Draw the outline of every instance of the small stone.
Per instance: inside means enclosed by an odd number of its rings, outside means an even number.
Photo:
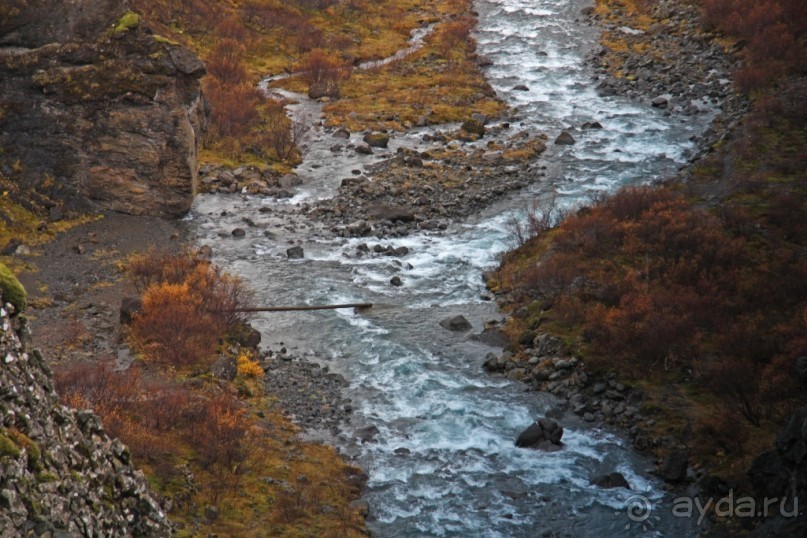
[[[288,248],[286,252],[288,259],[300,259],[304,258],[304,249],[299,245]]]
[[[572,135],[566,131],[562,131],[555,140],[554,143],[557,145],[574,145],[576,142]]]
[[[392,286],[399,287],[403,285],[403,283],[400,277],[396,276],[395,276],[390,279],[390,283]]]

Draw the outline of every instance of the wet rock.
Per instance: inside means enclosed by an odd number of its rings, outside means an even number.
[[[556,138],[554,142],[557,145],[574,145],[576,142],[574,138],[571,134],[566,131],[562,131]]]
[[[247,234],[246,233],[245,229],[239,227],[232,230],[231,235],[238,238],[243,237]]]
[[[563,433],[563,428],[556,421],[544,417],[536,421],[528,427],[520,434],[515,442],[515,447],[545,450],[555,450],[562,446],[561,440]]]
[[[304,251],[302,247],[298,245],[286,249],[286,254],[289,259],[300,259],[304,258]]]
[[[511,88],[515,91],[525,91],[523,92],[529,91],[529,87],[523,84],[519,84]]]
[[[334,132],[332,136],[335,138],[344,139],[349,139],[351,135],[350,131],[347,130],[343,128],[340,128]]]
[[[400,277],[396,276],[395,276],[390,279],[390,284],[395,287],[399,287],[403,285],[403,283]]]
[[[363,140],[366,144],[372,148],[388,148],[389,137],[386,133],[375,132],[373,133],[369,133],[364,136]]]
[[[486,134],[486,129],[483,123],[475,119],[465,121],[461,126],[461,129],[466,132],[482,137]]]
[[[356,512],[362,517],[366,518],[369,514],[370,510],[370,506],[368,502],[362,499],[358,499],[350,502],[350,508]]]
[[[438,323],[443,327],[454,332],[460,332],[469,330],[472,328],[472,324],[462,315],[454,315],[456,316],[449,317],[442,320]]]
[[[655,98],[651,100],[651,105],[656,108],[665,108],[667,107],[669,102],[667,98],[662,96],[660,96]]]
[[[369,235],[372,231],[372,227],[364,220],[360,219],[351,223],[347,225],[346,229],[352,236],[356,236],[361,237]]]
[[[482,68],[487,67],[494,65],[494,63],[492,59],[488,57],[483,55],[479,55],[477,58],[477,65]]]
[[[285,174],[278,179],[278,184],[281,188],[288,189],[302,184],[302,180],[295,174]]]
[[[356,431],[356,436],[362,443],[375,442],[375,438],[380,432],[378,428],[374,424],[366,427],[361,428]]]
[[[342,187],[346,187],[360,185],[369,183],[366,177],[359,176],[357,177],[351,177],[342,179],[341,184]]]
[[[368,155],[373,154],[373,150],[370,145],[365,143],[361,143],[361,144],[356,145],[355,149],[356,153],[361,154]]]
[[[607,474],[598,476],[591,480],[589,484],[605,489],[622,488],[631,489],[629,484],[623,475],[618,472],[612,472]]]

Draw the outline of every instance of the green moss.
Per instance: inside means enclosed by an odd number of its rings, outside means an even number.
[[[23,287],[14,275],[4,264],[0,263],[0,293],[4,302],[10,302],[16,308],[17,312],[23,311],[27,304],[27,293]]]
[[[12,439],[3,434],[0,434],[0,459],[7,457],[15,458],[20,456],[20,452],[19,449]]]
[[[179,43],[168,38],[160,35],[155,34],[153,37],[156,42],[170,45],[175,46],[180,46],[180,43]]]
[[[113,27],[113,33],[118,34],[129,31],[137,27],[140,22],[140,16],[132,11],[127,11],[124,15],[120,17]]]
[[[38,483],[57,482],[61,479],[54,473],[47,471],[43,471],[36,474],[36,479]]]
[[[32,471],[37,471],[41,470],[41,451],[37,443],[17,429],[11,428],[7,433],[8,437],[19,447],[25,449],[28,457],[28,468]]]

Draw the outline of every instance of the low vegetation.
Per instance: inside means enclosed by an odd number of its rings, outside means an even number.
[[[179,526],[178,536],[220,535],[233,536],[362,536],[364,519],[348,505],[360,492],[359,471],[345,464],[332,448],[296,440],[297,429],[281,416],[268,411],[262,380],[265,372],[250,350],[239,350],[228,342],[228,331],[244,322],[240,313],[231,311],[247,304],[248,295],[239,281],[191,254],[170,254],[151,252],[129,262],[130,275],[142,294],[142,309],[134,317],[129,338],[140,359],[126,371],[116,371],[113,359],[57,366],[55,384],[64,404],[77,408],[91,408],[100,415],[109,434],[121,439],[129,448],[135,464],[144,469],[154,489],[170,501],[169,517]],[[230,357],[236,374],[232,382],[210,376],[210,367],[213,357]]]
[[[698,465],[741,485],[751,459],[769,447],[791,412],[806,402],[795,371],[795,358],[807,355],[807,264],[804,252],[807,239],[807,179],[802,165],[807,154],[807,110],[803,101],[807,85],[798,75],[797,61],[780,63],[776,46],[767,51],[777,70],[761,78],[751,77],[761,50],[751,34],[743,34],[728,12],[739,16],[737,2],[705,2],[707,13],[723,5],[722,27],[745,40],[745,65],[737,76],[738,88],[755,91],[752,110],[738,128],[693,169],[689,181],[658,186],[628,188],[579,209],[551,230],[539,224],[520,228],[519,246],[505,257],[493,285],[508,293],[513,311],[521,312],[508,327],[515,340],[522,331],[539,329],[560,335],[584,357],[588,368],[603,372],[615,371],[648,394],[644,410],[655,418],[655,436],[689,444]],[[786,24],[783,31],[802,43],[805,36],[797,24],[780,20],[786,14],[794,15],[803,3],[755,2],[756,8],[766,3],[769,19],[752,9],[741,14],[760,23],[753,26],[765,36],[766,25]]]
[[[280,102],[262,95],[256,86],[261,77],[292,73],[298,74],[277,83],[304,93],[316,85],[331,88],[324,95],[342,97],[325,108],[328,123],[358,130],[370,127],[400,129],[416,123],[422,115],[431,123],[466,120],[472,111],[494,115],[504,109],[482,77],[475,60],[469,0],[405,0],[326,2],[259,0],[240,0],[233,2],[167,2],[159,0],[135,0],[134,8],[163,34],[198,51],[209,71],[202,84],[212,112],[212,124],[205,136],[203,158],[209,161],[269,163],[282,171],[299,162],[298,144],[301,126],[292,126]],[[361,62],[385,58],[406,47],[412,30],[442,20],[424,48],[408,58],[367,72],[352,71],[352,67]]]

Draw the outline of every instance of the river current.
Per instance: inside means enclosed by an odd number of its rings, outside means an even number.
[[[520,128],[549,135],[549,148],[537,164],[548,168],[540,182],[443,231],[427,231],[388,240],[336,238],[299,214],[299,205],[334,195],[341,179],[383,157],[384,153],[367,156],[329,152],[334,138],[319,126],[307,136],[304,163],[296,170],[304,182],[294,199],[278,200],[242,195],[199,195],[188,218],[196,242],[213,246],[215,262],[245,279],[256,292],[258,304],[278,305],[368,302],[383,305],[361,315],[349,310],[265,314],[252,322],[263,334],[265,347],[286,346],[291,352],[343,373],[350,383],[346,391],[356,410],[341,434],[328,440],[363,467],[370,477],[365,497],[372,507],[368,525],[380,537],[684,536],[698,534],[690,521],[672,517],[672,499],[650,473],[652,464],[634,453],[618,433],[564,418],[564,449],[549,454],[514,447],[518,433],[553,407],[551,396],[525,391],[521,384],[482,372],[485,353],[501,351],[438,326],[439,319],[462,313],[479,333],[485,321],[503,319],[492,301],[486,301],[481,272],[493,268],[510,243],[507,222],[531,200],[554,192],[564,206],[582,203],[597,191],[612,191],[622,185],[646,182],[673,174],[696,148],[690,140],[704,130],[711,115],[682,119],[646,104],[597,94],[595,73],[584,57],[596,45],[597,33],[579,13],[588,3],[580,0],[478,0],[478,52],[494,61],[485,74],[499,95],[514,109]],[[361,242],[408,247],[411,252],[402,259],[354,256]],[[595,475],[621,471],[633,488],[602,490],[588,483]],[[422,137],[427,127],[392,137],[389,154],[401,146],[426,150]],[[638,493],[647,499],[653,510],[631,519],[626,512],[626,499]],[[321,106],[297,95],[300,103],[289,108],[292,114],[317,120]],[[373,425],[379,429],[374,442],[356,443],[353,430]],[[565,128],[578,140],[573,146],[556,146],[550,143]],[[305,259],[289,260],[284,253],[291,243],[303,245]],[[234,227],[246,227],[247,236],[237,240],[229,234]],[[581,130],[582,123],[599,121],[604,129]],[[397,274],[405,285],[393,288],[388,281]]]

